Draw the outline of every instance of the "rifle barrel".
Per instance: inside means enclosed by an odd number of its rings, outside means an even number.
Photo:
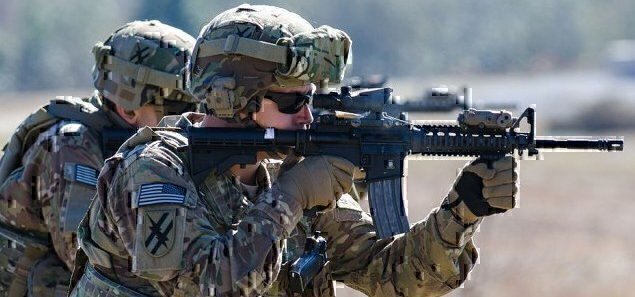
[[[536,149],[565,149],[597,151],[623,151],[624,142],[623,139],[592,138],[592,139],[573,138],[555,137],[536,137]]]

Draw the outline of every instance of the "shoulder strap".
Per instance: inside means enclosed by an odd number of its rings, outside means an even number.
[[[77,121],[88,126],[93,129],[100,131],[107,127],[111,127],[114,124],[107,118],[105,113],[101,109],[90,103],[79,98],[73,97],[64,97],[62,98],[57,98],[51,101],[48,106],[48,113],[53,116],[59,119],[64,119]]]

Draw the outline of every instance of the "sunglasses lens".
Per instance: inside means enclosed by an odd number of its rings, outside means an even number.
[[[288,114],[293,114],[297,113],[302,110],[305,104],[310,104],[312,100],[312,96],[307,94],[289,93],[282,93],[268,92],[265,97],[275,102],[278,106],[278,110],[283,113]]]
[[[169,100],[165,100],[163,106],[165,114],[166,115],[179,115],[186,112],[190,111],[194,111],[196,108],[196,104],[186,102]]]

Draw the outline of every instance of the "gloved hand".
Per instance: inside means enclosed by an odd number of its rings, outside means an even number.
[[[326,208],[330,208],[334,207],[336,199],[343,194],[351,191],[355,166],[347,160],[338,157],[328,156],[310,156],[300,161],[291,168],[280,173],[276,182],[281,191],[300,200],[304,209],[310,209],[315,207]]]
[[[504,212],[512,208],[517,204],[516,196],[519,186],[518,178],[519,170],[516,160],[511,156],[506,156],[491,163],[491,167],[488,167],[488,160],[478,159],[469,163],[463,168],[461,173],[457,178],[442,207],[445,209],[450,209],[454,214],[462,219],[464,223],[470,223],[474,222],[481,217]]]

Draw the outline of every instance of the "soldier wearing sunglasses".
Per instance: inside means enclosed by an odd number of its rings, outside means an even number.
[[[313,120],[309,106],[316,81],[341,82],[351,49],[351,39],[342,31],[326,26],[316,28],[298,15],[277,7],[242,5],[219,14],[201,30],[188,65],[188,88],[202,103],[203,114],[191,113],[162,120],[169,128],[144,128],[127,141],[115,156],[107,161],[99,176],[97,197],[78,231],[81,249],[74,275],[72,297],[99,293],[103,296],[233,296],[279,295],[330,296],[334,294],[333,280],[340,281],[366,294],[376,296],[434,296],[446,293],[460,285],[476,262],[477,252],[470,238],[481,221],[459,198],[456,184],[444,200],[445,207],[434,209],[426,220],[414,224],[409,233],[384,240],[378,239],[371,219],[348,193],[352,189],[354,166],[346,160],[328,156],[292,158],[292,154],[281,164],[271,160],[289,152],[261,152],[255,165],[235,166],[225,172],[212,171],[202,183],[195,183],[189,173],[189,160],[183,147],[188,146],[184,128],[192,125],[204,127],[270,127],[289,130],[307,129]],[[513,170],[513,159],[503,159],[490,167],[470,163],[464,170],[472,171],[484,180],[483,201],[495,195],[498,208],[512,208],[517,175]],[[328,260],[299,292],[294,284],[292,263],[303,256],[307,237],[317,232],[314,246],[322,246],[326,239]]]

